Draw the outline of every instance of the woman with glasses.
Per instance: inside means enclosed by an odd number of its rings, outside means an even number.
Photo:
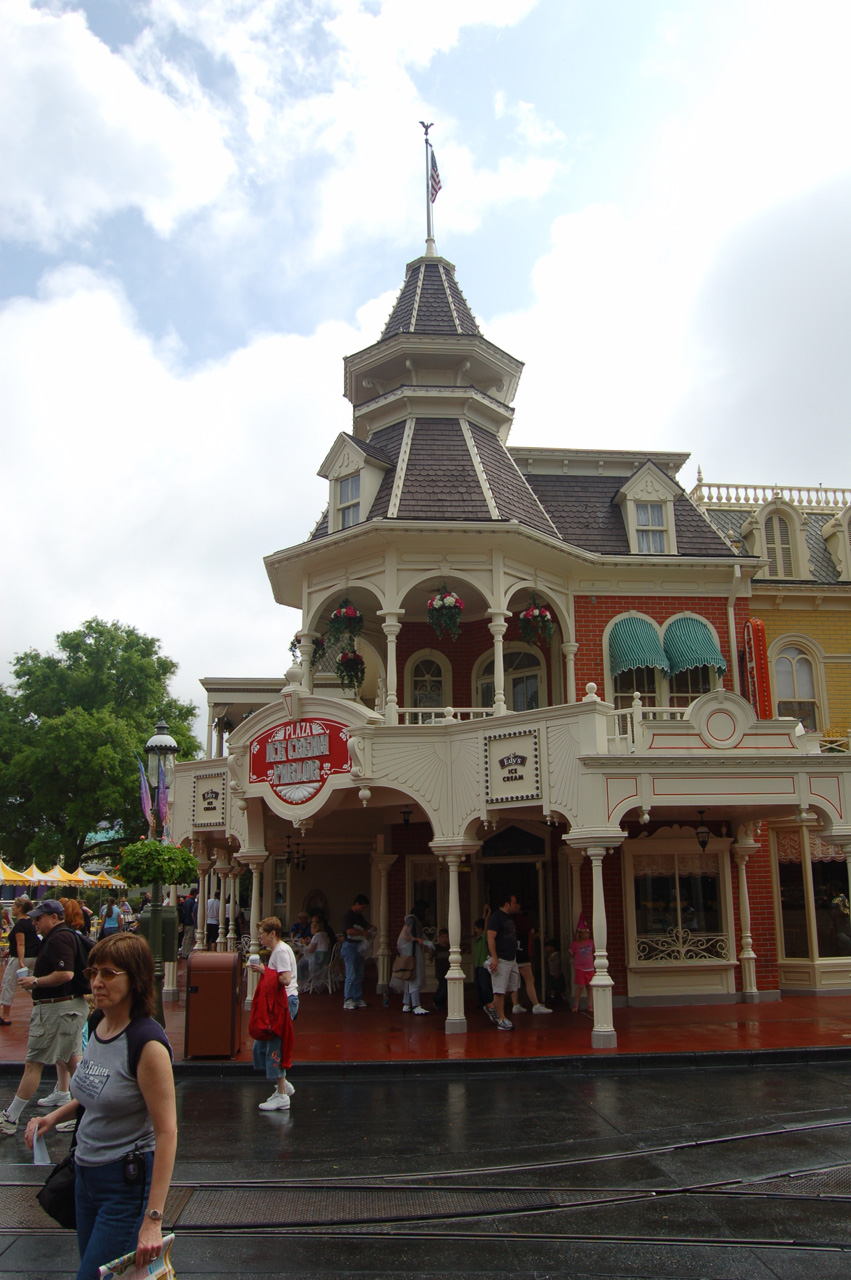
[[[76,1136],[76,1207],[78,1243],[81,1259],[77,1280],[97,1280],[99,1267],[135,1249],[137,1268],[145,1267],[162,1252],[162,1219],[176,1154],[177,1124],[171,1048],[162,1028],[154,1021],[154,965],[149,945],[140,935],[118,932],[101,939],[93,948],[85,975],[90,981],[95,1010],[90,1020],[91,1032],[87,1046],[71,1081],[71,1101],[27,1124],[26,1144],[83,1110]]]

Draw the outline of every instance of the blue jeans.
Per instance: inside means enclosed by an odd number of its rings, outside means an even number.
[[[364,957],[361,953],[359,943],[347,940],[342,944],[341,953],[345,968],[344,1000],[358,1001],[362,999],[362,984],[365,966]]]
[[[294,1022],[298,1014],[299,1006],[299,998],[298,994],[288,995],[288,1004],[291,1020]]]
[[[135,1249],[144,1216],[153,1165],[153,1152],[145,1155],[145,1178],[135,1185],[127,1185],[124,1181],[122,1160],[95,1166],[76,1165],[76,1183],[75,1192],[78,1244],[81,1260],[76,1280],[97,1280],[99,1267]]]

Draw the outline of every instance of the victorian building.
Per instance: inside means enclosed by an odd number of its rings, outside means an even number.
[[[810,625],[849,565],[848,506],[819,524],[819,567],[842,563],[831,587],[800,571],[817,520],[811,519],[787,585],[771,574],[784,545],[777,497],[764,514],[711,501],[705,486],[689,496],[677,480],[688,454],[511,447],[510,434],[521,363],[483,337],[449,264],[428,241],[426,255],[408,264],[404,283],[379,341],[343,361],[353,423],[331,445],[318,471],[328,482],[328,508],[304,541],[265,558],[274,599],[301,612],[296,658],[284,679],[205,679],[210,715],[206,760],[177,766],[173,834],[197,852],[203,897],[223,887],[222,904],[244,868],[253,870],[252,938],[262,913],[320,908],[336,923],[357,892],[368,892],[378,930],[379,985],[386,985],[401,917],[417,897],[430,902],[432,922],[450,930],[448,1033],[464,1031],[472,921],[512,891],[565,954],[581,911],[592,923],[596,954],[593,1048],[615,1045],[618,1004],[778,999],[783,987],[851,989],[851,958],[821,957],[814,853],[845,879],[829,878],[831,902],[848,893],[847,851],[851,856],[851,758],[825,734],[829,692],[851,669]],[[792,925],[787,866],[797,867],[803,915]],[[797,862],[783,861],[791,839],[801,846]],[[812,663],[813,698],[798,650]]]

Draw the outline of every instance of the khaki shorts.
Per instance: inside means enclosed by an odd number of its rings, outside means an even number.
[[[496,994],[506,994],[520,989],[521,981],[517,961],[498,959],[498,967],[496,972],[491,971],[492,990]]]
[[[75,1055],[79,1056],[82,1051],[82,1034],[89,1011],[87,1003],[83,997],[75,997],[71,1000],[53,1004],[41,1004],[34,1001],[30,1024],[26,1060],[47,1065],[58,1061],[66,1063]]]

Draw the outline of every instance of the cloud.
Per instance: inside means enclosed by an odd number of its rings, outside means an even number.
[[[215,199],[234,167],[223,142],[221,125],[190,82],[172,86],[172,97],[142,82],[121,57],[113,53],[89,31],[80,12],[56,13],[31,7],[23,0],[3,0],[0,16],[0,160],[4,176],[0,192],[0,228],[8,236],[49,248],[89,227],[99,218],[126,207],[137,207],[158,234],[167,235],[181,217]]]
[[[5,456],[6,490],[4,513],[9,527],[20,530],[26,552],[4,564],[5,654],[33,645],[48,649],[56,632],[94,614],[116,617],[161,637],[167,654],[192,656],[197,668],[180,674],[181,695],[197,698],[199,674],[283,672],[289,663],[286,646],[300,618],[274,604],[261,557],[307,538],[326,502],[327,486],[314,472],[338,431],[350,429],[350,410],[340,393],[340,356],[372,342],[391,305],[390,293],[363,307],[354,326],[328,322],[311,335],[263,334],[229,356],[187,376],[178,369],[170,346],[157,347],[143,333],[118,284],[86,269],[66,267],[45,277],[39,299],[17,299],[0,310],[0,375],[9,419],[15,423]]]
[[[512,116],[515,121],[515,137],[520,141],[534,148],[563,143],[565,139],[565,134],[553,124],[541,118],[534,104],[522,101],[509,105],[504,91],[500,90],[494,96],[494,113],[497,120]]]

